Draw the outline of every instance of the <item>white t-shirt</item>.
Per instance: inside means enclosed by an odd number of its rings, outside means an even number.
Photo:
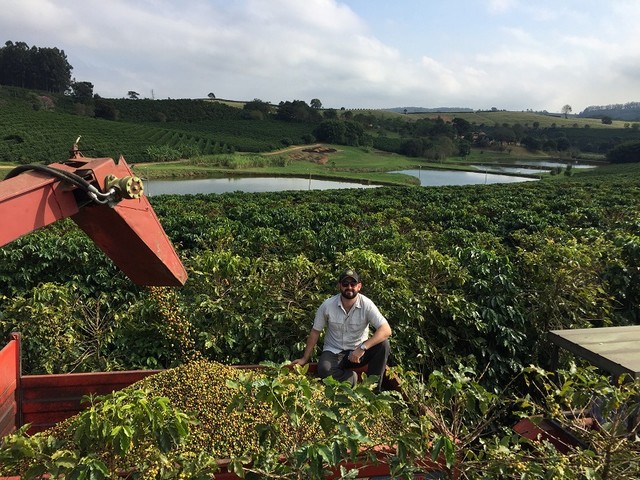
[[[388,323],[386,319],[380,312],[371,299],[359,293],[354,304],[348,314],[342,305],[340,294],[330,297],[321,304],[317,311],[313,326],[314,330],[321,331],[326,328],[323,351],[330,351],[334,353],[339,353],[345,350],[354,350],[369,337],[369,325],[376,329],[383,325]]]

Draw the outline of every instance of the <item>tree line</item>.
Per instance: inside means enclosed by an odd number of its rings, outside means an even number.
[[[640,102],[628,102],[624,104],[613,104],[598,106],[588,106],[577,116],[581,117],[600,118],[608,117],[623,120],[640,121]]]
[[[39,47],[34,46],[30,47],[24,42],[15,42],[7,41],[4,47],[0,48],[0,84],[5,85],[42,90],[47,92],[64,93],[71,84],[71,72],[73,67],[69,64],[65,52],[57,48]]]

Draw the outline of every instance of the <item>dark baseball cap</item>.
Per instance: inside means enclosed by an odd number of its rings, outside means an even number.
[[[346,278],[351,278],[354,280],[359,283],[361,281],[359,276],[358,273],[351,269],[348,269],[343,272],[339,276],[338,280],[339,284],[341,282]]]

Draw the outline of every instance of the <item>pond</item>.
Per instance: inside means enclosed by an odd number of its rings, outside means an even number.
[[[379,186],[351,182],[323,180],[311,178],[273,177],[227,177],[223,178],[160,180],[145,180],[145,192],[147,196],[167,194],[200,194],[238,192],[269,192],[293,190],[316,190],[358,188],[375,188]],[[457,171],[435,170],[420,170],[416,169],[391,172],[414,176],[420,179],[422,186],[469,185],[474,184],[507,183],[529,181],[535,179],[505,175]]]
[[[204,193],[253,192],[280,192],[288,190],[324,190],[348,188],[375,188],[379,186],[360,183],[308,178],[278,177],[227,177],[223,178],[201,178],[193,180],[145,180],[145,192],[147,196],[160,195],[180,195]],[[536,179],[489,173],[467,172],[448,170],[428,170],[416,169],[414,170],[400,170],[392,173],[399,173],[416,177],[420,180],[420,185],[424,187],[432,187],[448,185],[472,185],[496,183],[505,183],[526,182]]]
[[[165,194],[200,194],[238,192],[269,192],[293,190],[319,190],[353,188],[374,188],[378,185],[368,185],[356,183],[303,178],[283,177],[227,177],[223,178],[192,179],[162,180],[145,180],[145,194],[149,196]]]
[[[556,160],[552,159],[546,160],[539,159],[525,160],[519,159],[517,160],[505,160],[498,164],[488,164],[472,165],[472,167],[482,172],[497,173],[524,174],[529,174],[546,173],[553,169],[558,168],[564,169],[569,165],[575,169],[587,169],[594,168],[598,165],[576,161],[569,162],[564,160]]]
[[[401,170],[392,173],[400,173],[417,177],[420,181],[420,186],[436,186],[459,185],[494,184],[497,183],[513,183],[538,180],[534,178],[488,173],[442,170],[422,169]]]

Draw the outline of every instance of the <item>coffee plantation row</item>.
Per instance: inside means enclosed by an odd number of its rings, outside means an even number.
[[[238,148],[247,151],[265,151],[283,145],[268,135],[263,139],[241,133],[243,127],[249,127],[253,125],[250,121],[240,120],[225,125],[235,131],[223,132],[216,123],[201,123],[197,125],[164,127],[159,124],[134,124],[74,116],[42,111],[35,112],[17,107],[0,108],[0,126],[4,132],[0,144],[0,160],[15,163],[48,163],[59,160],[70,148],[78,136],[82,136],[80,144],[86,156],[118,158],[123,153],[129,163],[157,160],[148,154],[149,147],[160,145],[176,150],[182,159],[189,156],[231,152]]]
[[[23,99],[9,101],[0,99],[0,126],[2,133],[0,140],[0,161],[15,163],[49,163],[56,161],[70,149],[76,139],[81,136],[81,146],[85,156],[118,158],[123,153],[129,163],[135,163],[159,160],[149,153],[150,146],[168,148],[176,152],[176,159],[203,155],[236,151],[256,152],[269,151],[294,142],[303,143],[302,137],[311,133],[312,125],[289,124],[269,119],[255,121],[240,118],[241,109],[219,106],[232,112],[231,118],[220,119],[201,117],[190,122],[153,121],[138,121],[134,115],[131,120],[116,121],[69,113],[64,107],[34,108],[33,104]],[[163,109],[167,108],[172,102],[163,101]],[[122,105],[137,103],[123,100]],[[178,104],[195,102],[174,101]],[[33,97],[37,106],[39,97]]]

